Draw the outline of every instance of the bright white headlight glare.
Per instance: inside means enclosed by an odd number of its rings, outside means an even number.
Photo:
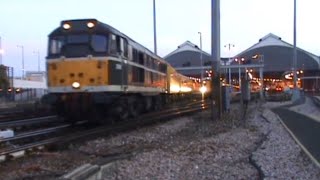
[[[71,25],[67,23],[64,23],[63,26],[63,28],[67,30],[71,28]]]
[[[76,89],[80,88],[80,83],[78,82],[73,82],[72,85],[72,87]]]
[[[87,25],[88,28],[92,28],[96,25],[92,22],[88,22]]]
[[[200,88],[200,92],[203,93],[207,92],[207,88],[204,86],[203,86]]]

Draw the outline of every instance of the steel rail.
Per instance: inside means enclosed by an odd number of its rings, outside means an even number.
[[[181,116],[201,111],[208,108],[207,103],[199,102],[199,104],[194,104],[187,106],[182,107],[177,110],[177,108],[173,108],[170,113],[168,112],[160,114],[156,113],[151,113],[145,116],[141,116],[141,117],[131,121],[125,121],[114,126],[105,126],[91,129],[84,131],[67,134],[60,136],[32,143],[27,144],[12,148],[5,149],[0,152],[0,156],[5,156],[21,151],[23,151],[41,146],[52,144],[61,144],[65,143],[82,138],[87,138],[92,135],[107,134],[112,132],[135,127],[137,126],[154,124],[155,122],[164,121]],[[152,116],[152,119],[148,118]]]
[[[50,133],[56,132],[71,126],[71,124],[63,124],[65,125],[61,125],[54,127],[43,129],[42,129],[35,131],[24,133],[19,134],[13,137],[8,138],[0,139],[0,143],[5,143],[10,141],[19,140],[36,136],[49,134]]]
[[[27,119],[17,120],[1,122],[0,120],[0,129],[9,128],[25,125],[30,125],[39,123],[50,122],[58,119],[58,116],[54,115],[50,116],[40,117]]]

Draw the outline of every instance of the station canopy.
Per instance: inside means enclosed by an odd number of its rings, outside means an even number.
[[[243,58],[245,62],[241,64],[255,64],[262,60],[264,64],[264,70],[263,70],[265,77],[276,78],[281,78],[285,72],[292,71],[293,63],[293,45],[289,43],[284,41],[279,37],[271,33],[262,38],[255,44],[244,51],[238,54],[231,59],[229,63],[232,64],[239,64],[234,60]],[[174,51],[170,53],[164,57],[166,61],[170,63],[173,67],[177,68],[182,74],[189,76],[195,75],[199,75],[200,73],[199,67],[201,63],[200,57],[202,52],[202,60],[203,64],[206,68],[210,68],[212,60],[211,55],[203,51],[201,51],[199,47],[189,41],[182,44]],[[317,56],[300,48],[297,48],[297,70],[300,70],[312,73],[319,72],[320,68],[320,60],[319,56]],[[228,58],[221,58],[221,64],[224,64],[224,62],[228,61]],[[238,69],[232,69],[232,73],[238,72]]]
[[[239,59],[243,58],[248,63],[259,63],[259,60],[263,60],[264,66],[264,73],[267,75],[279,78],[285,72],[292,71],[293,63],[293,45],[284,41],[279,37],[271,33],[260,39],[258,43],[255,44],[246,50],[233,57],[233,59]],[[320,61],[319,57],[315,55],[300,48],[297,48],[297,70],[302,70],[308,72],[316,72],[320,70]],[[232,61],[232,64],[236,64],[239,62]]]
[[[209,70],[211,67],[212,60],[210,54],[202,50],[196,45],[190,42],[191,41],[187,41],[182,44],[178,46],[178,48],[174,51],[165,56],[164,59],[169,63],[181,73],[187,76],[200,77],[201,56],[202,54],[202,63],[204,70],[202,71]],[[223,60],[228,60],[228,58],[220,58]]]

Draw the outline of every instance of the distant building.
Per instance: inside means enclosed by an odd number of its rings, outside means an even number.
[[[221,58],[221,65],[229,64],[233,66],[240,63],[241,65],[245,64],[249,65],[262,64],[264,65],[263,72],[263,81],[267,84],[275,81],[280,82],[287,81],[291,82],[290,86],[292,86],[292,75],[289,77],[292,72],[293,62],[293,45],[282,40],[282,38],[270,33],[258,40],[258,42],[247,49],[241,52],[232,58]],[[206,52],[200,50],[198,46],[188,41],[186,41],[175,50],[164,57],[165,60],[181,73],[185,75],[200,78],[202,68],[203,72],[205,78],[209,74],[205,73],[210,70],[212,61],[211,55]],[[298,79],[298,83],[300,87],[306,90],[318,91],[320,88],[320,57],[300,48],[297,48],[297,71],[299,71]],[[242,78],[246,72],[250,71],[250,72],[259,82],[259,69],[250,69],[240,68]],[[230,74],[233,82],[236,82],[239,77],[239,68],[231,68],[231,72]],[[202,65],[200,58],[202,52]],[[225,71],[221,70],[222,74]]]
[[[286,71],[291,71],[293,66],[293,46],[289,43],[282,40],[282,38],[270,33],[269,34],[261,38],[257,43],[240,53],[235,56],[234,55],[234,59],[238,58],[239,59],[243,58],[253,64],[258,62],[258,60],[264,60],[264,73],[271,78],[280,78],[282,74]],[[315,55],[300,48],[297,48],[297,70],[308,70],[314,72],[319,71],[320,67],[320,61],[319,57]],[[260,58],[254,59],[252,58],[256,55],[262,56]],[[237,62],[233,61],[232,64],[237,64]]]
[[[46,81],[46,72],[44,71],[27,71],[26,74],[26,80],[33,81],[38,81],[42,82]]]
[[[199,47],[189,41],[187,41],[182,44],[178,46],[178,48],[174,51],[165,56],[164,59],[169,63],[182,74],[187,76],[200,78],[201,76],[201,67],[203,70],[204,78],[207,71],[211,69],[212,61],[211,55],[204,51],[201,51]],[[221,63],[222,65],[225,60],[227,63],[228,59],[229,58],[221,58]],[[202,54],[202,66],[201,63],[201,52]]]
[[[257,63],[262,60],[264,64],[264,70],[263,70],[266,83],[270,83],[270,81],[278,80],[281,81],[292,81],[293,55],[293,47],[290,43],[286,42],[279,37],[271,33],[260,39],[257,43],[235,56],[233,59],[244,59],[248,63],[252,64]],[[298,83],[300,87],[306,90],[319,90],[320,86],[320,58],[316,55],[297,47],[297,66],[298,79]],[[233,61],[232,64],[237,64],[238,62]],[[258,58],[254,59],[255,56],[259,56]],[[236,73],[236,70],[232,71]]]

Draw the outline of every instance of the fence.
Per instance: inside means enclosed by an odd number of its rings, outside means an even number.
[[[10,86],[13,84],[13,69],[12,67],[8,67],[3,65],[0,65],[0,100],[3,101],[7,101],[13,99],[13,94],[11,93],[12,89]]]
[[[8,67],[3,65],[0,65],[0,102],[4,102],[23,101],[31,101],[39,99],[45,94],[47,93],[47,89],[42,86],[39,86],[39,84],[44,84],[46,83],[31,81],[27,81],[19,79],[14,79],[14,70],[12,67]],[[37,88],[32,88],[34,87],[39,87]]]

